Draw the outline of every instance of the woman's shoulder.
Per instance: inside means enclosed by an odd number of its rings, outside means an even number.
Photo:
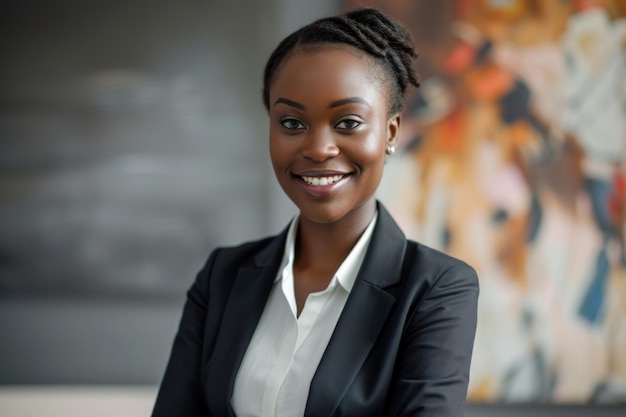
[[[271,242],[280,237],[280,235],[275,235],[271,236],[267,236],[242,242],[237,244],[217,247],[216,250],[227,253],[231,253],[235,254],[240,253],[247,253],[259,251],[268,246]]]
[[[215,247],[209,257],[209,262],[212,261],[221,265],[231,265],[235,267],[245,266],[248,262],[265,263],[266,259],[282,255],[282,249],[284,248],[285,232],[276,235],[268,236],[257,239],[246,241],[235,245]]]
[[[473,281],[477,280],[476,270],[470,264],[463,260],[455,257],[442,251],[413,240],[407,240],[406,255],[405,260],[408,262],[415,274],[427,273],[435,278],[440,278],[441,276],[448,275],[460,276]]]
[[[466,262],[442,251],[406,237],[404,233],[384,206],[379,201],[378,205],[380,226],[372,239],[377,239],[377,243],[383,242],[383,245],[377,245],[379,255],[388,262],[402,262],[401,276],[406,284],[414,287],[431,286],[435,284],[450,281],[465,281],[472,285],[477,285],[477,278],[475,270]],[[404,255],[400,257],[394,255],[399,250],[403,250]]]

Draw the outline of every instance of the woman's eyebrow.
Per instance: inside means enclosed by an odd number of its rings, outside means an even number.
[[[307,110],[305,106],[303,104],[284,98],[279,98],[274,102],[274,106],[279,103],[282,103],[295,108],[305,111]]]
[[[330,103],[329,108],[333,108],[349,104],[357,103],[365,105],[371,108],[372,106],[364,99],[360,97],[351,97],[334,101]],[[281,97],[274,102],[274,106],[280,103],[305,111],[307,110],[306,106],[298,102]]]
[[[337,100],[333,102],[329,105],[329,108],[339,107],[340,106],[348,104],[357,103],[365,105],[371,108],[372,106],[364,99],[360,97],[351,97],[343,99]]]

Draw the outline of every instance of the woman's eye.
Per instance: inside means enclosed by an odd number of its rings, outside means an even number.
[[[306,127],[298,120],[296,119],[284,119],[280,121],[280,124],[285,128],[289,130],[291,130],[302,129]]]
[[[361,123],[361,122],[355,120],[349,119],[347,119],[340,122],[336,125],[336,128],[343,129],[354,129],[358,127]]]

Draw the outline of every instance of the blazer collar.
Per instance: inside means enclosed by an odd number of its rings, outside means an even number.
[[[353,288],[312,381],[305,416],[330,416],[361,367],[378,336],[395,301],[395,297],[383,289],[399,282],[406,241],[404,235],[382,204],[378,203],[379,216],[369,247]],[[207,365],[207,374],[211,376],[207,394],[213,404],[222,404],[224,409],[216,410],[218,414],[234,416],[230,403],[237,373],[260,318],[282,259],[288,227],[255,256],[254,263],[242,266],[237,274],[229,299],[226,304],[219,333],[213,354]]]
[[[397,284],[400,280],[401,265],[406,245],[406,237],[384,206],[379,202],[377,202],[379,214],[379,218],[374,230],[371,242],[360,270],[357,279],[364,280],[377,287],[384,288]]]
[[[384,289],[399,283],[406,244],[405,236],[382,204],[378,203],[379,216],[370,245],[356,281],[311,383],[305,416],[331,416],[367,358],[379,335],[396,300],[395,296]]]

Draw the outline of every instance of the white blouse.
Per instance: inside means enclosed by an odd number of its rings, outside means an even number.
[[[298,318],[294,289],[293,266],[298,219],[294,219],[289,229],[282,262],[283,267],[278,273],[258,325],[248,347],[236,377],[231,404],[237,417],[302,417],[305,410],[310,384],[352,288],[370,242],[377,217],[377,212],[373,219],[334,275],[326,289],[309,295]]]

